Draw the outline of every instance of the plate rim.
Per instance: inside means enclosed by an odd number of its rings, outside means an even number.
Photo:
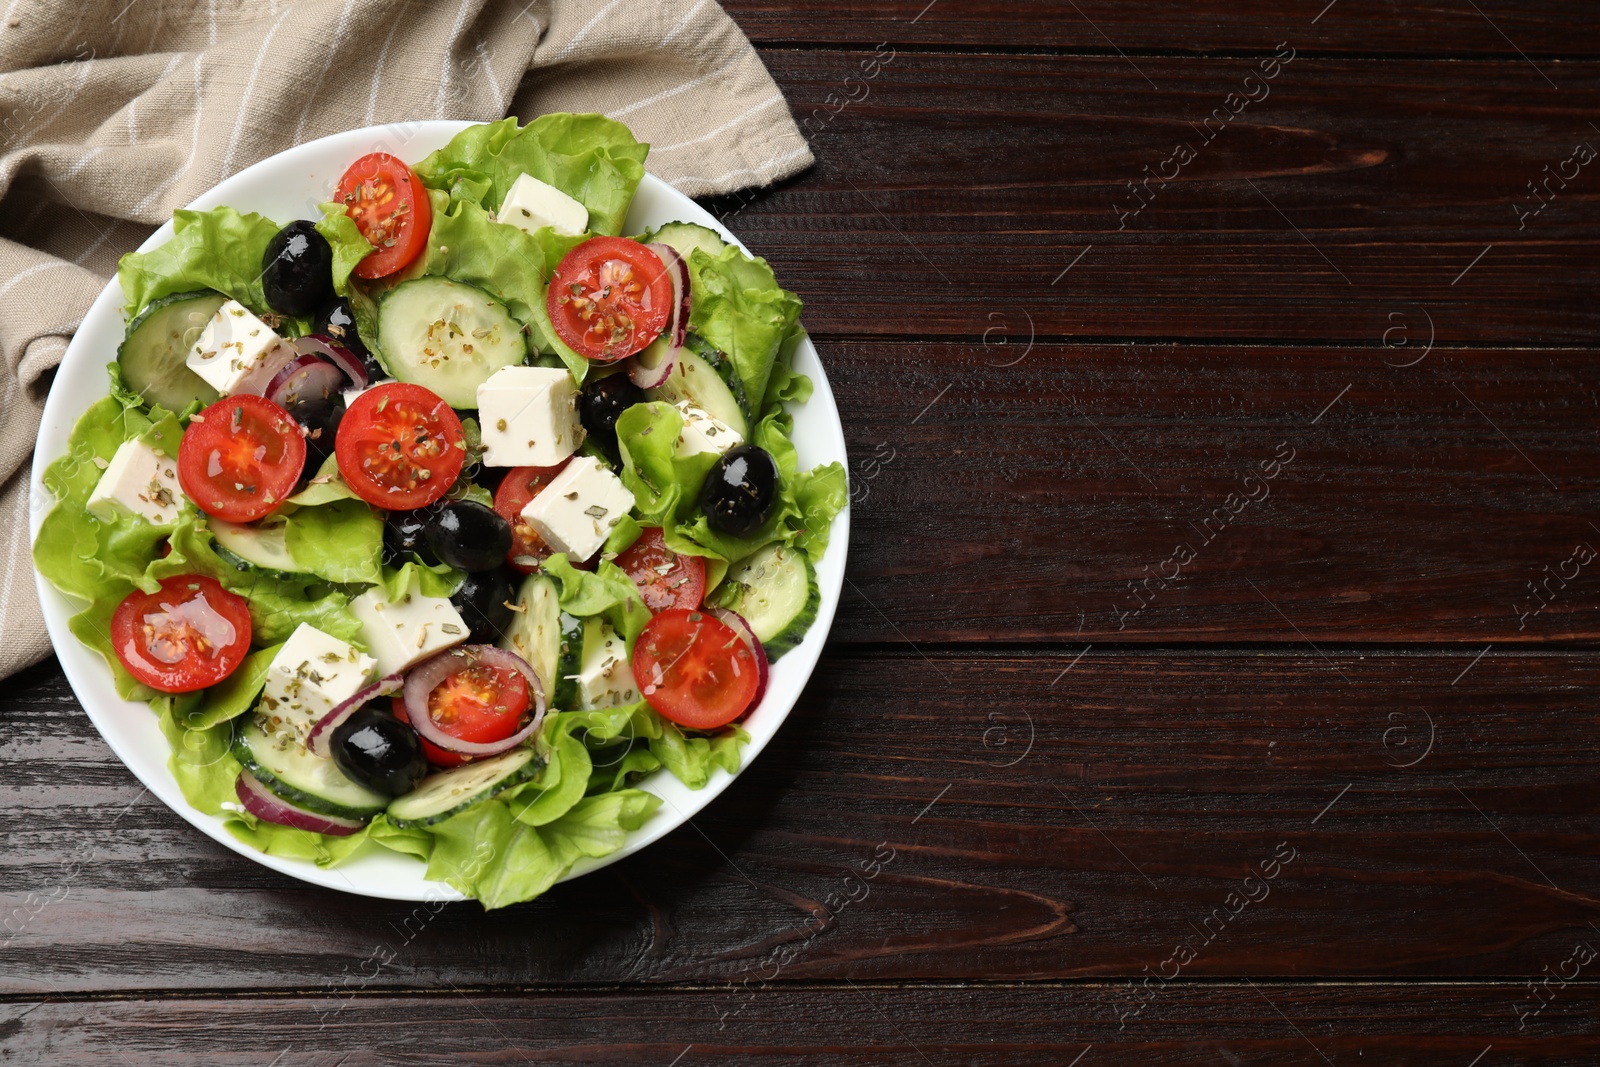
[[[45,437],[60,438],[61,446],[80,416],[102,393],[75,404],[60,386],[78,373],[94,373],[97,347],[85,338],[107,316],[115,318],[120,333],[123,294],[114,275],[86,312],[61,361],[45,403],[29,476],[29,561],[51,645],[79,705],[118,760],[154,795],[186,822],[229,849],[268,868],[310,884],[372,898],[405,901],[471,900],[443,882],[426,879],[424,863],[392,853],[383,859],[401,859],[416,876],[413,883],[358,886],[340,865],[319,868],[313,862],[264,854],[226,832],[221,816],[208,815],[188,805],[165,761],[171,747],[160,737],[162,759],[154,769],[126,751],[103,720],[136,709],[150,712],[147,703],[93,694],[94,687],[111,685],[110,667],[70,632],[66,623],[85,603],[54,588],[32,564],[32,550],[44,517],[56,502],[42,484],[43,470],[62,453],[61,447],[46,450]],[[783,658],[804,665],[783,706],[769,711],[765,701],[755,714],[764,714],[764,729],[741,748],[740,775],[746,772],[788,718],[813,675],[841,599],[849,544],[850,500],[832,522],[827,553],[816,568],[821,596],[817,617],[802,643]],[[372,142],[376,150],[404,129],[406,142],[448,137],[479,123],[459,120],[417,120],[342,131],[299,144],[248,166],[197,196],[185,209],[208,209],[228,202],[234,190],[296,165],[337,144]],[[663,767],[638,783],[664,802],[642,827],[628,833],[624,847],[604,857],[580,859],[557,883],[578,878],[638,852],[684,824],[724,792],[738,776],[717,767],[704,788],[690,792]],[[822,412],[829,435],[819,450],[850,468],[841,417],[818,353],[807,335],[795,356],[815,386],[811,398],[795,412]],[[721,221],[665,181],[647,172],[636,192],[629,216],[642,197],[667,197],[680,219],[708,226],[748,253],[749,249]],[[142,253],[172,237],[174,224],[170,218],[137,247]],[[380,856],[365,845],[350,862],[360,864],[362,855]],[[662,793],[687,793],[680,805]],[[146,732],[160,733],[152,717]]]

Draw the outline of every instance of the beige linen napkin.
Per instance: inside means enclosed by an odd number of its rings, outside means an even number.
[[[58,363],[85,310],[115,270],[115,261],[179,208],[225,177],[271,154],[331,132],[395,122],[395,149],[403,154],[406,121],[441,118],[487,121],[513,113],[525,121],[551,111],[600,112],[625,122],[652,147],[646,168],[691,196],[769,183],[807,167],[813,159],[776,86],[741,31],[713,0],[447,0],[437,3],[415,0],[0,0],[0,484],[0,678],[50,652],[35,594],[28,533],[27,465],[37,432],[47,371]]]

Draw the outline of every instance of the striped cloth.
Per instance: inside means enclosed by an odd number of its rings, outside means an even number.
[[[83,313],[115,270],[116,259],[203,191],[251,163],[309,139],[356,127],[427,118],[490,120],[514,113],[525,120],[553,111],[600,112],[624,121],[652,147],[647,168],[691,196],[767,184],[805,168],[813,159],[776,86],[741,31],[713,0],[439,0],[184,0],[0,0],[0,368],[0,677],[43,658],[50,650],[36,599],[27,534],[27,471],[48,381]]]

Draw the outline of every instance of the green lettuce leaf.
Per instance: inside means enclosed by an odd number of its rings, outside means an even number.
[[[279,224],[256,213],[242,214],[230,207],[220,207],[205,211],[182,209],[174,213],[174,237],[150,251],[125,254],[120,260],[117,273],[125,298],[124,312],[131,319],[153,301],[172,294],[207,289],[218,291],[240,302],[258,315],[270,312],[261,284],[262,266],[268,244],[281,228]]]
[[[710,734],[686,733],[675,724],[662,720],[660,736],[649,740],[649,752],[676,777],[691,789],[697,790],[704,787],[717,767],[721,767],[731,774],[737,773],[741,763],[740,746],[749,741],[749,736],[742,728],[730,727]]]
[[[515,117],[467,128],[414,168],[429,188],[447,191],[454,199],[476,203],[488,210],[497,210],[519,174],[526,173],[577,199],[589,210],[589,229],[595,233],[618,236],[643,173],[648,146],[638,143],[625,125],[599,115],[548,114],[519,129]]]
[[[581,858],[606,856],[621,847],[629,830],[638,828],[661,803],[659,798],[636,788],[582,798],[558,818],[537,827],[515,819],[511,806],[500,797],[484,801],[433,827],[434,842],[427,868],[427,877],[442,880],[492,909],[527,900],[545,892]]]
[[[266,854],[312,862],[321,867],[333,866],[347,859],[366,843],[372,828],[372,823],[348,836],[332,836],[280,825],[262,820],[247,812],[228,810],[225,814],[224,826],[232,836]]]
[[[335,292],[349,301],[356,321],[359,338],[369,351],[376,352],[377,327],[375,302],[350,274],[361,261],[374,250],[340,203],[330,202],[318,205],[323,217],[315,222],[316,229],[328,240],[333,252],[333,281]]]
[[[187,730],[207,730],[222,723],[227,723],[250,710],[264,686],[269,666],[282,647],[281,643],[259,650],[249,655],[235,672],[223,681],[199,693],[196,699],[180,701],[173,713],[174,722]]]
[[[637,587],[624,571],[611,561],[602,560],[593,572],[576,570],[564,554],[557,554],[544,561],[541,568],[560,585],[560,610],[575,616],[603,615],[615,631],[624,638],[630,653],[635,639],[652,617],[640,594]]]
[[[237,803],[235,782],[241,768],[230,752],[233,727],[231,721],[225,720],[203,727],[186,725],[187,714],[202,703],[191,696],[180,697],[160,696],[150,702],[158,716],[161,729],[171,748],[168,764],[189,804],[201,812],[214,815],[224,813],[224,803]]]
[[[803,304],[798,296],[780,287],[766,260],[749,256],[732,244],[716,257],[696,248],[689,257],[692,297],[689,329],[731,358],[750,399],[764,398],[781,348],[795,327]]]
[[[295,509],[285,517],[287,550],[299,566],[330,582],[376,584],[382,579],[380,562],[384,522],[370,506],[356,498]]]

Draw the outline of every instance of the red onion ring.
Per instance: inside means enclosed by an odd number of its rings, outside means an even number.
[[[399,674],[391,674],[362,688],[349,698],[337,705],[312,726],[306,740],[307,747],[314,755],[324,758],[332,758],[332,736],[335,730],[357,710],[372,699],[399,692],[403,684],[403,677]]]
[[[314,334],[290,342],[297,352],[316,356],[334,364],[349,378],[355,388],[365,388],[370,382],[361,360],[347,347],[328,335]]]
[[[420,737],[442,749],[456,754],[475,757],[496,755],[514,748],[539,730],[546,712],[545,698],[538,677],[525,660],[513,653],[488,644],[458,646],[440,653],[413,668],[405,680],[403,694],[409,723]],[[535,712],[528,724],[506,739],[493,742],[468,742],[449,736],[440,729],[429,712],[428,699],[433,690],[450,676],[481,664],[519,671],[527,681]]]
[[[360,821],[318,814],[288,803],[267,790],[251,772],[242,770],[236,781],[236,794],[246,811],[262,820],[303,830],[335,836],[348,836],[360,830],[366,824]]]
[[[654,348],[653,344],[630,358],[626,362],[628,375],[634,384],[642,389],[656,388],[664,384],[670,376],[678,361],[678,354],[683,350],[678,347],[667,348],[664,356],[659,356],[656,360],[647,362],[646,357]]]
[[[770,662],[764,648],[745,619],[734,611],[724,608],[712,608],[708,613],[730,627],[745,641],[755,655],[757,667],[757,687],[749,704],[741,715],[746,715],[758,707],[767,689],[770,673]]]
[[[296,357],[274,376],[265,394],[266,398],[286,410],[293,411],[304,400],[319,397],[326,398],[338,395],[345,386],[345,377],[339,369],[325,360],[310,355],[301,355]]]
[[[668,245],[660,243],[653,243],[646,246],[659,256],[669,272],[673,288],[673,306],[666,334],[672,336],[673,348],[682,348],[686,341],[691,307],[691,274],[687,260],[675,249]]]

